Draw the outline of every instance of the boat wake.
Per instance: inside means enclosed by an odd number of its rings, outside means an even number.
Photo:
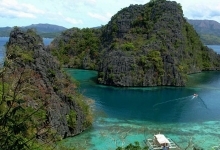
[[[152,106],[155,107],[156,107],[156,106],[168,103],[175,101],[183,101],[187,100],[192,97],[194,96],[190,95],[191,96],[188,96],[180,98],[169,100],[164,102],[158,103]]]
[[[201,100],[201,101],[205,107],[207,109],[208,109],[207,105],[205,103],[202,99],[198,94],[194,94],[192,95],[180,98],[174,99],[159,103],[157,103],[154,105],[153,106],[153,107],[157,107],[156,106],[168,103],[176,101],[181,101],[182,102],[183,101],[197,99],[197,98]]]

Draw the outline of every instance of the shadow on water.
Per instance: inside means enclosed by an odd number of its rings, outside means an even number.
[[[192,74],[188,76],[189,81],[188,81],[186,86],[189,87],[195,87],[210,88],[214,89],[215,88],[219,90],[220,90],[219,83],[220,85],[220,72],[218,71],[206,71],[196,74]]]
[[[73,143],[80,144],[76,141],[83,140],[86,144],[86,149],[95,149],[99,150],[106,149],[114,149],[116,145],[120,146],[138,141],[142,141],[147,138],[151,138],[153,134],[160,132],[165,134],[172,138],[182,147],[186,147],[190,138],[193,138],[194,142],[201,145],[201,147],[207,149],[219,142],[220,129],[218,125],[220,118],[220,103],[219,99],[220,95],[219,73],[213,72],[213,76],[206,72],[203,74],[198,74],[190,75],[190,84],[185,87],[178,88],[174,87],[132,88],[120,88],[101,85],[96,85],[97,72],[91,71],[67,69],[67,72],[81,83],[80,90],[88,97],[95,100],[95,115],[93,127],[89,132],[67,140],[62,142],[66,143]],[[193,98],[194,93],[198,93],[198,97]],[[214,139],[208,142],[206,139]]]
[[[89,80],[94,81],[92,82],[97,83],[97,77],[91,77]]]
[[[147,120],[157,122],[188,122],[205,121],[209,119],[213,119],[215,120],[219,118],[217,115],[220,115],[220,111],[213,115],[212,108],[214,106],[210,106],[210,102],[217,103],[219,102],[216,99],[218,95],[212,96],[211,101],[210,98],[206,96],[208,91],[204,91],[204,87],[202,90],[197,87],[190,88],[186,87],[181,88],[171,87],[144,88],[122,88],[105,86],[96,84],[97,72],[92,71],[80,70],[71,70],[71,69],[66,72],[68,72],[78,80],[81,84],[80,88],[85,95],[95,100],[97,105],[101,106],[108,116],[109,117],[121,119]],[[191,100],[194,93],[200,94],[198,98]],[[207,83],[203,83],[207,87],[209,87]],[[210,112],[206,112],[208,108],[210,108]],[[207,76],[203,75],[206,79],[207,81]],[[211,76],[209,76],[209,80],[211,80]]]
[[[182,147],[186,147],[188,140],[192,137],[195,143],[199,144],[205,149],[209,149],[213,146],[220,143],[220,108],[219,110],[220,102],[220,73],[215,71],[211,72],[205,72],[198,74],[189,75],[189,81],[186,87],[180,88],[165,87],[137,88],[122,88],[110,87],[96,84],[97,76],[97,71],[79,70],[67,69],[66,71],[77,80],[80,82],[80,90],[88,97],[95,100],[95,107],[94,111],[95,116],[94,120],[93,127],[85,132],[73,138],[69,138],[61,142],[67,147],[71,147],[75,146],[81,149],[93,150],[114,149],[118,146],[121,146],[138,141],[142,144],[143,139],[151,138],[153,134],[161,132],[169,136]],[[192,99],[191,97],[196,92],[200,97]]]

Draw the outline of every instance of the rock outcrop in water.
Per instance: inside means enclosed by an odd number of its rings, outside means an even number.
[[[64,55],[71,58],[75,57],[81,68],[88,69],[94,69],[98,68],[98,83],[107,85],[118,86],[162,86],[184,86],[187,79],[187,74],[200,72],[204,70],[219,70],[220,64],[220,56],[218,55],[212,50],[203,45],[194,29],[186,20],[183,16],[181,5],[173,1],[159,0],[153,0],[144,5],[131,5],[128,7],[121,10],[111,18],[108,24],[98,29],[91,29],[101,33],[90,36],[81,36],[78,38],[72,34],[75,37],[65,36],[67,33],[56,39],[56,43],[63,43],[59,45],[52,43],[53,53],[55,50],[57,56]],[[98,38],[100,43],[96,44],[96,55],[91,53],[91,44],[84,43],[85,49],[75,48],[81,41],[87,41],[90,37]],[[84,67],[83,63],[85,59],[90,61],[93,57],[93,67]],[[75,33],[73,29],[71,29],[67,32],[79,35],[84,30],[78,30]]]
[[[90,110],[88,105],[86,104],[85,99],[77,90],[77,85],[72,80],[61,68],[59,63],[49,52],[44,46],[42,39],[37,34],[30,30],[26,32],[21,31],[19,28],[13,28],[15,29],[11,32],[9,41],[7,44],[7,58],[5,63],[6,73],[12,76],[11,72],[17,72],[21,77],[25,73],[28,79],[24,81],[26,86],[36,90],[33,94],[31,91],[22,90],[21,97],[24,97],[26,105],[33,107],[31,108],[36,108],[41,107],[42,112],[45,116],[42,115],[41,130],[39,130],[39,126],[36,127],[36,134],[39,137],[37,138],[46,139],[49,133],[41,134],[44,131],[49,131],[57,137],[60,138],[64,138],[69,136],[73,136],[80,133],[90,126],[92,122]],[[17,80],[13,78],[9,80]]]

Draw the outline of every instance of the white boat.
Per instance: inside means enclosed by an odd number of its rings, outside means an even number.
[[[163,134],[156,134],[153,139],[148,139],[147,138],[146,143],[149,148],[149,150],[180,150],[180,149],[174,141],[169,138],[165,137]]]

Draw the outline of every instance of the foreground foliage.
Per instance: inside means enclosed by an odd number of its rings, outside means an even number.
[[[140,142],[136,142],[133,144],[131,143],[123,148],[121,147],[119,147],[115,150],[148,150],[148,147],[146,147],[142,148],[139,143]]]
[[[47,150],[54,149],[56,141],[73,135],[78,134],[90,126],[92,122],[92,117],[89,106],[85,101],[85,97],[77,91],[77,83],[61,70],[57,61],[48,53],[47,53],[42,45],[42,40],[34,31],[29,30],[25,33],[18,28],[14,28],[11,34],[7,47],[5,62],[0,72],[0,149],[9,150],[21,150],[32,149]]]
[[[44,107],[44,101],[41,100],[45,98],[45,93],[38,88],[37,87],[39,75],[34,73],[32,70],[23,68],[18,69],[18,70],[14,68],[9,70],[7,68],[3,68],[1,72],[1,79],[0,84],[1,82],[0,92],[1,96],[0,101],[0,145],[1,149],[8,150],[15,150],[30,149],[39,147],[41,144],[38,143],[36,137],[50,132],[49,128],[45,128],[44,124],[46,120],[46,111]],[[54,139],[48,135],[48,142]],[[28,95],[25,93],[29,93]]]

